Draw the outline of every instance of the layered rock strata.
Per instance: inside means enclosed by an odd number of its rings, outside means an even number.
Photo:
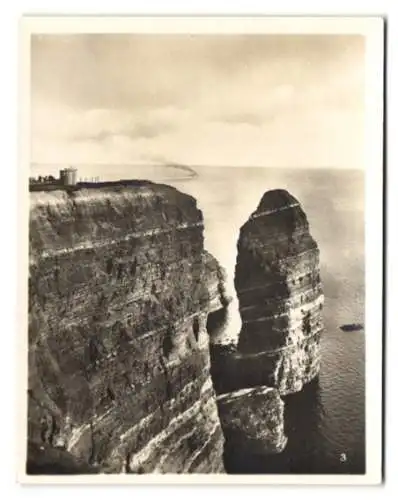
[[[212,258],[203,251],[203,219],[194,199],[170,187],[144,182],[111,184],[83,189],[30,193],[29,339],[28,437],[31,449],[57,449],[95,471],[143,473],[222,472],[223,439],[211,377],[206,321],[208,312],[220,299],[215,290],[208,291],[207,284],[213,280],[205,275]],[[34,456],[29,456],[30,462],[34,470]]]
[[[286,191],[276,190],[265,193],[256,210],[240,230],[235,277],[235,283],[242,323],[237,342],[223,341],[219,325],[215,342],[211,342],[212,376],[218,396],[219,411],[225,437],[227,463],[234,455],[249,461],[254,454],[280,453],[284,448],[287,440],[284,434],[283,402],[280,396],[298,391],[318,375],[320,366],[320,337],[323,327],[321,314],[323,299],[319,270],[319,248],[309,232],[309,225],[305,214],[297,200]]]
[[[235,283],[242,323],[237,350],[241,374],[241,383],[245,386],[264,384],[278,388],[282,395],[300,391],[304,385],[318,375],[320,367],[320,336],[323,329],[322,310],[323,300],[319,264],[319,249],[309,230],[308,220],[298,201],[285,190],[274,190],[265,193],[256,210],[240,230],[235,278]]]

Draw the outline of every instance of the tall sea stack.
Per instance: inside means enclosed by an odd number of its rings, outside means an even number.
[[[265,384],[277,388],[282,395],[300,391],[304,384],[316,377],[320,368],[320,337],[323,327],[321,312],[323,303],[323,296],[320,278],[318,245],[310,234],[307,218],[297,199],[285,190],[272,190],[264,194],[256,210],[241,228],[239,237],[235,281],[242,323],[237,350],[240,363],[240,385],[247,387]]]
[[[226,440],[226,457],[228,462],[235,457],[262,455],[278,453],[284,449],[287,441],[284,431],[284,403],[280,396],[299,391],[319,373],[320,363],[320,337],[323,327],[321,314],[323,295],[320,280],[318,246],[310,234],[307,218],[298,201],[285,190],[274,190],[264,194],[256,210],[241,228],[238,243],[237,259],[234,279],[242,322],[242,327],[236,342],[229,342],[227,333],[211,343],[212,371],[213,382],[216,390],[220,416]]]

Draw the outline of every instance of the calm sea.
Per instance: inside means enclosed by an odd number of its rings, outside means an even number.
[[[321,260],[321,275],[324,287],[325,299],[324,313],[325,329],[322,340],[322,364],[319,379],[308,385],[302,392],[285,398],[285,430],[289,442],[284,452],[268,459],[256,457],[228,457],[226,465],[231,473],[365,473],[365,331],[344,332],[338,327],[347,323],[364,323],[364,174],[357,170],[242,168],[223,168],[195,167],[198,177],[186,178],[184,172],[162,167],[148,169],[144,167],[120,166],[78,166],[81,177],[100,176],[101,180],[112,180],[122,178],[143,178],[172,185],[196,198],[204,216],[205,226],[205,246],[219,261],[227,271],[229,291],[235,297],[233,278],[239,229],[256,207],[265,191],[276,188],[285,188],[300,201],[308,217],[311,233],[319,244]],[[232,339],[241,330],[236,298],[230,306],[227,324],[224,329]],[[41,166],[32,172],[46,173]]]

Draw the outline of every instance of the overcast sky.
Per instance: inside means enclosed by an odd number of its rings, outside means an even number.
[[[32,163],[134,163],[173,162],[201,165],[363,168],[364,75],[364,40],[357,36],[305,36],[111,35],[37,35],[32,38]]]

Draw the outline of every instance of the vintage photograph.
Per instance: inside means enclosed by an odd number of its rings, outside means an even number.
[[[367,91],[367,39],[360,30],[306,31],[189,30],[165,30],[36,30],[29,35],[28,71],[29,101],[29,154],[26,178],[28,216],[26,358],[24,474],[45,482],[47,477],[68,476],[122,478],[160,477],[177,474],[227,479],[242,476],[274,477],[274,482],[282,482],[285,476],[365,477],[370,471],[367,442],[372,422],[377,433],[381,421],[367,417],[367,343],[370,336],[381,344],[382,328],[368,328],[366,261]],[[372,167],[382,172],[382,159]],[[377,398],[372,410],[381,413]]]

